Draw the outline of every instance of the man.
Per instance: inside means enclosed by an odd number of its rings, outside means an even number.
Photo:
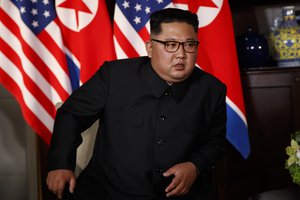
[[[171,8],[154,12],[150,17],[151,39],[146,44],[148,57],[120,60],[104,63],[94,76],[79,89],[75,91],[57,112],[49,154],[49,172],[47,182],[49,189],[60,198],[67,183],[64,195],[69,199],[92,200],[154,200],[161,199],[210,200],[215,198],[212,184],[211,171],[214,164],[224,150],[226,126],[226,108],[225,104],[226,88],[220,81],[196,67],[197,52],[198,44],[197,38],[198,22],[197,16],[188,11]],[[82,140],[80,134],[92,124],[96,119],[100,119],[101,132],[97,134],[93,155],[88,165],[76,180],[73,170],[75,165],[76,151]]]

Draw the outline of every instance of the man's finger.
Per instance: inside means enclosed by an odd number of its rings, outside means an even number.
[[[175,177],[176,178],[173,178],[171,182],[167,187],[165,190],[167,193],[175,189],[180,183],[179,179]]]
[[[58,190],[57,192],[57,196],[60,200],[62,198],[63,194],[63,190]]]
[[[176,169],[173,167],[169,168],[167,171],[166,170],[163,174],[164,177],[168,177],[172,175],[175,175]]]
[[[180,183],[176,186],[166,194],[167,196],[168,197],[180,195],[182,194],[183,186],[183,185],[184,184]]]
[[[66,182],[64,181],[59,181],[57,184],[57,196],[58,198],[62,198],[64,189],[65,187]]]
[[[70,193],[74,193],[74,191],[76,184],[76,178],[74,178],[72,177],[69,184],[69,189]]]

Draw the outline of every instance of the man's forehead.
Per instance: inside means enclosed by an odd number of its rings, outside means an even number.
[[[191,37],[198,34],[194,31],[194,29],[192,25],[185,22],[171,22],[169,23],[161,23],[161,31],[158,35],[166,34],[171,33],[169,34],[178,33],[185,33]]]

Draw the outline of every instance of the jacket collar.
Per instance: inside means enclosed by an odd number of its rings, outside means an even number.
[[[182,99],[183,99],[188,90],[191,83],[191,76],[182,82],[178,83],[175,83],[170,86],[168,85],[166,81],[160,78],[151,65],[150,60],[149,58],[149,62],[147,62],[144,66],[144,74],[143,72],[144,77],[143,77],[147,84],[150,89],[156,98],[162,97],[167,90],[170,89],[172,94],[178,104]]]

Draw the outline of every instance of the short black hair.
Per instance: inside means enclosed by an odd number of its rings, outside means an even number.
[[[168,8],[160,10],[159,10],[152,13],[150,17],[150,30],[152,34],[157,34],[161,33],[161,24],[163,23],[182,22],[192,25],[196,33],[198,32],[198,23],[199,25],[198,17],[197,15],[189,11],[176,8]]]

